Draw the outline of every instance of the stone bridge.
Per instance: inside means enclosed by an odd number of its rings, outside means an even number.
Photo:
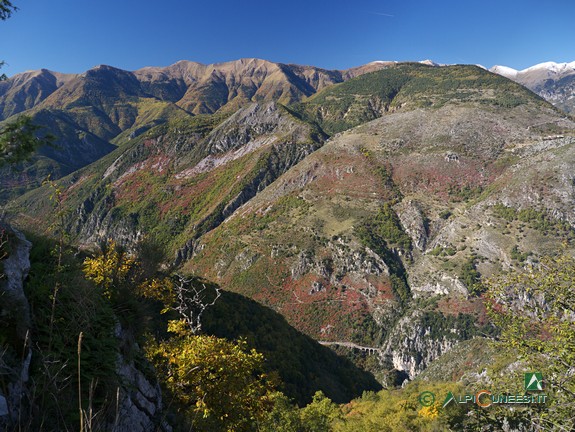
[[[352,342],[338,341],[331,342],[325,341],[318,341],[321,345],[328,346],[338,346],[345,347],[351,349],[356,349],[361,351],[366,352],[370,355],[377,354],[382,352],[381,348],[372,347],[364,346],[359,345]]]

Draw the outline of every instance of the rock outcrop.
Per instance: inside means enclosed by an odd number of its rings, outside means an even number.
[[[22,347],[23,355],[17,365],[5,358],[6,351],[0,351],[0,372],[5,380],[0,388],[0,429],[7,428],[17,422],[19,410],[26,391],[26,385],[29,379],[29,369],[33,351],[30,349],[29,330],[31,321],[29,304],[24,292],[24,282],[30,269],[29,253],[32,245],[23,234],[9,226],[0,224],[1,239],[5,242],[2,249],[6,255],[5,259],[0,262],[2,266],[2,277],[0,281],[0,318],[10,326],[4,330],[12,332],[11,337],[12,343]]]
[[[151,431],[172,432],[171,426],[165,421],[162,400],[162,393],[158,382],[155,376],[146,376],[136,365],[134,361],[118,355],[116,368],[121,387],[118,387],[117,398],[117,411],[114,423],[107,425],[112,432],[144,432]],[[119,324],[116,329],[116,336],[126,342],[129,338]]]
[[[451,349],[461,340],[465,340],[468,336],[463,333],[458,322],[453,323],[453,327],[436,323],[432,326],[427,323],[422,313],[417,311],[403,317],[399,320],[382,348],[383,358],[391,363],[396,370],[406,372],[409,378],[412,379],[421,372],[434,360]]]
[[[29,254],[32,246],[22,233],[6,225],[0,225],[0,230],[4,235],[8,251],[5,259],[1,261],[3,266],[2,271],[3,277],[0,281],[0,289],[3,299],[0,311],[2,315],[10,314],[19,317],[17,333],[19,338],[24,339],[27,331],[30,325],[30,308],[24,292],[24,282],[30,269],[30,265]]]
[[[21,347],[22,354],[18,359],[5,357],[7,351],[0,349],[0,374],[2,378],[0,389],[0,430],[8,430],[26,421],[25,417],[27,412],[33,412],[36,408],[28,397],[32,390],[30,384],[30,366],[34,353],[34,345],[30,335],[31,321],[30,306],[24,290],[24,284],[30,268],[30,252],[32,245],[21,232],[3,224],[0,228],[5,242],[6,258],[0,261],[3,276],[0,280],[0,318],[9,324],[1,335],[7,330],[11,345]],[[115,419],[106,425],[106,429],[115,432],[143,432],[153,430],[168,432],[172,430],[164,418],[161,389],[151,367],[148,376],[137,367],[132,357],[128,358],[118,353],[116,369],[118,379],[117,408]],[[118,324],[115,334],[121,345],[128,346],[132,352],[140,350]]]
[[[418,202],[411,200],[402,202],[395,209],[400,219],[402,225],[405,231],[411,238],[414,246],[421,251],[425,250],[428,238],[428,222]]]

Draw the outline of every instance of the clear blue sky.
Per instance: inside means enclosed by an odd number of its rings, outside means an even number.
[[[545,61],[575,62],[575,0],[350,0],[294,0],[290,1],[236,0],[209,1],[201,0],[11,0],[21,9],[8,20],[0,23],[0,58],[8,63],[2,70],[9,76],[27,70],[43,68],[63,72],[82,72],[98,64],[107,64],[132,71],[145,66],[165,66],[183,59],[209,63],[253,57],[279,62],[303,64],[342,69],[377,60],[417,60],[430,59],[442,63],[473,63],[489,67],[500,64],[520,69]]]

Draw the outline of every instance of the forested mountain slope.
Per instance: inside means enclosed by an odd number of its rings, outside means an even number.
[[[488,331],[481,298],[480,277],[517,266],[555,248],[570,235],[574,217],[569,201],[572,191],[571,173],[574,123],[533,93],[506,79],[473,66],[434,67],[418,64],[399,64],[328,87],[306,100],[285,106],[277,102],[260,102],[231,113],[227,110],[174,119],[131,138],[126,136],[114,152],[59,182],[63,192],[59,209],[65,214],[66,226],[74,241],[88,246],[103,237],[113,237],[130,245],[147,236],[166,250],[170,263],[221,284],[225,289],[242,293],[282,313],[292,325],[317,339],[371,346],[381,354],[376,369],[398,369],[413,377],[457,342]],[[47,187],[24,195],[13,207],[18,223],[39,230],[54,211]]]

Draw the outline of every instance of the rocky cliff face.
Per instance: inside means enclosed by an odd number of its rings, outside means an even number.
[[[6,242],[2,249],[7,255],[0,263],[2,267],[0,283],[0,317],[2,324],[6,326],[3,331],[13,332],[13,335],[1,334],[13,343],[23,347],[21,361],[16,363],[11,362],[5,357],[6,351],[0,351],[0,368],[3,386],[0,390],[0,428],[6,428],[17,423],[19,415],[19,409],[26,394],[26,388],[29,378],[29,371],[32,355],[31,342],[29,338],[29,332],[31,321],[29,304],[24,292],[24,282],[30,269],[29,255],[31,243],[27,241],[23,234],[7,225],[0,224],[1,240]]]
[[[436,359],[450,350],[462,340],[466,340],[469,336],[462,327],[461,322],[453,321],[448,324],[439,322],[433,322],[423,319],[425,314],[420,311],[414,311],[400,319],[389,333],[389,337],[381,348],[384,362],[390,362],[396,370],[403,371],[412,379],[423,371]],[[441,319],[439,315],[436,316]]]
[[[6,225],[2,225],[3,238],[8,242],[8,256],[0,262],[3,266],[3,276],[0,282],[0,319],[3,326],[0,340],[2,344],[9,343],[13,346],[19,346],[22,352],[20,359],[8,358],[6,349],[0,344],[0,368],[2,385],[0,389],[0,429],[8,430],[27,424],[26,413],[34,413],[37,408],[33,406],[34,383],[30,380],[32,372],[30,366],[33,358],[40,356],[38,361],[44,361],[47,352],[40,353],[36,350],[31,330],[30,306],[24,291],[25,280],[30,270],[30,261],[29,256],[32,244],[18,231]],[[171,428],[164,419],[161,390],[155,377],[146,376],[141,370],[141,366],[136,366],[133,359],[129,360],[118,353],[116,371],[118,375],[117,398],[117,409],[115,420],[109,423],[106,429],[114,432],[159,430],[169,432]],[[132,343],[118,324],[116,334],[120,345]]]
[[[2,277],[0,280],[0,289],[3,297],[1,315],[10,315],[17,319],[16,334],[19,339],[24,340],[27,332],[30,326],[30,308],[24,292],[24,282],[30,269],[29,252],[30,254],[31,244],[22,233],[3,223],[0,227],[1,241],[6,243],[2,249],[7,256],[2,259]]]
[[[417,201],[407,200],[409,201],[404,201],[397,205],[395,209],[396,210],[402,225],[406,233],[411,237],[414,247],[423,252],[426,249],[429,233],[428,221],[420,205]]]
[[[141,367],[137,367],[133,359],[129,360],[118,354],[116,370],[121,387],[119,387],[116,395],[117,401],[117,408],[114,421],[108,425],[109,430],[115,432],[144,432],[152,430],[164,432],[171,432],[172,428],[165,419],[165,414],[160,386],[157,377],[144,374]],[[116,325],[116,336],[123,344],[130,343],[131,339],[121,327]]]
[[[533,88],[535,92],[545,99],[549,101],[559,108],[572,115],[575,110],[575,71],[574,74],[557,80],[549,80]]]

